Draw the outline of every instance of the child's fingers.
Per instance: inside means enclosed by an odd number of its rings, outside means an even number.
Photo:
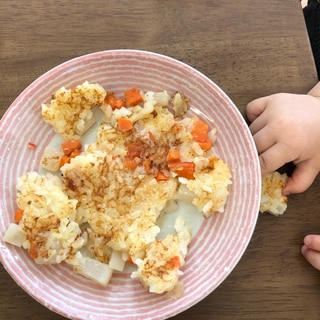
[[[273,145],[268,149],[259,155],[260,164],[261,170],[261,174],[264,175],[268,173],[276,170],[284,165],[284,164],[294,160],[290,158],[290,153],[286,152],[288,151],[284,149],[283,144],[277,143]]]
[[[254,134],[253,138],[258,152],[258,154],[260,154],[271,148],[272,146],[276,144],[276,139],[273,134],[269,132],[268,127],[265,127],[261,129],[261,130]]]
[[[249,128],[252,134],[253,135],[254,135],[261,130],[266,127],[268,122],[268,118],[264,115],[266,114],[262,114],[254,120],[250,125]]]
[[[304,244],[309,248],[313,250],[318,251],[320,252],[320,235],[316,235],[310,234],[306,236],[305,236],[304,240]]]
[[[310,165],[310,163],[306,161],[298,165],[297,166],[295,170],[293,172],[291,177],[289,178],[287,183],[283,191],[284,194],[300,193],[303,192],[309,188],[313,182],[317,175],[319,171]],[[320,250],[320,238],[319,240],[319,252]]]
[[[247,105],[246,112],[247,116],[249,121],[252,122],[257,118],[258,118],[260,114],[264,111],[267,105],[268,99],[269,101],[269,96],[260,98],[257,99],[252,101]]]

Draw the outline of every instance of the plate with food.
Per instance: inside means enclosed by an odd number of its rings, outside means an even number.
[[[166,319],[186,310],[204,298],[219,286],[233,270],[245,251],[254,230],[259,211],[261,185],[259,161],[251,134],[240,112],[224,92],[209,78],[184,63],[160,54],[135,50],[111,50],[88,54],[68,61],[47,72],[36,80],[19,95],[2,118],[0,125],[1,171],[3,175],[0,185],[1,194],[0,251],[1,262],[11,276],[28,294],[51,310],[68,318],[78,319]]]

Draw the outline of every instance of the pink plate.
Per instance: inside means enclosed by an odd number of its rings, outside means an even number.
[[[0,202],[0,238],[2,239],[16,209],[15,198],[17,177],[28,171],[38,171],[39,161],[44,148],[54,138],[53,130],[42,120],[40,108],[42,102],[47,102],[55,91],[62,86],[69,88],[86,81],[100,83],[105,89],[119,94],[130,87],[135,86],[142,90],[166,90],[171,94],[177,91],[183,92],[191,101],[191,112],[205,118],[211,126],[217,127],[218,133],[216,149],[232,170],[233,181],[225,211],[205,221],[191,243],[182,278],[185,285],[185,291],[182,297],[176,300],[169,300],[161,295],[151,294],[141,287],[137,280],[132,280],[129,274],[116,273],[107,288],[103,288],[73,274],[69,266],[65,265],[43,266],[35,264],[26,251],[0,241],[0,254],[2,263],[10,275],[28,294],[48,308],[66,317],[76,319],[164,319],[186,310],[204,298],[222,283],[234,268],[244,253],[253,233],[258,215],[260,199],[260,168],[253,139],[241,114],[224,92],[208,78],[188,65],[166,56],[148,52],[131,50],[114,50],[94,53],[79,57],[59,65],[38,78],[17,97],[0,122],[0,170],[2,174],[0,182],[0,192],[3,196]],[[37,145],[34,150],[28,147],[28,141]]]

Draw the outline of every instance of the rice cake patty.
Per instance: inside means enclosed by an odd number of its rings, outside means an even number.
[[[159,183],[151,176],[146,176],[133,175],[130,169],[123,166],[121,162],[115,160],[112,156],[101,153],[92,153],[77,157],[61,169],[69,198],[78,199],[77,222],[88,222],[94,234],[105,238],[107,245],[115,250],[128,252],[133,259],[143,256],[145,245],[155,240],[156,236],[160,230],[156,225],[156,221],[161,211],[165,207],[168,200],[172,198],[176,190],[177,184],[174,179]]]
[[[276,216],[282,215],[286,211],[287,207],[287,196],[283,195],[282,191],[286,184],[289,177],[285,173],[281,174],[276,171],[263,175],[262,180],[261,202],[260,205],[260,212],[267,212]]]

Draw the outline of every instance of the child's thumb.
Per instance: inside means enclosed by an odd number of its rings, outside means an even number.
[[[293,172],[291,177],[289,177],[288,181],[283,191],[285,195],[296,193],[300,193],[305,191],[310,187],[317,175],[319,171],[319,170],[310,165],[310,162],[306,161],[307,162],[303,162],[299,163]]]

